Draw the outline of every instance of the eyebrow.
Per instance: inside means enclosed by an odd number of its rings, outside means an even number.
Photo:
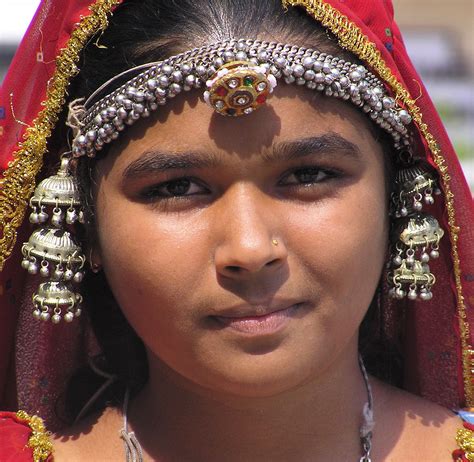
[[[271,151],[261,155],[264,162],[269,163],[293,160],[314,155],[331,154],[336,153],[353,158],[355,160],[360,160],[361,154],[358,146],[336,133],[331,132],[323,135],[282,142],[275,145]],[[153,150],[146,152],[138,159],[129,164],[123,172],[123,179],[142,177],[155,173],[161,173],[171,170],[199,169],[219,166],[221,162],[216,154],[205,152],[168,152]]]

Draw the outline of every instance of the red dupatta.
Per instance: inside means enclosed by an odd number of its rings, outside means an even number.
[[[85,361],[87,339],[84,324],[52,326],[34,321],[27,306],[29,289],[20,266],[19,246],[27,236],[28,226],[24,219],[28,200],[34,189],[35,178],[40,171],[44,156],[58,156],[47,152],[46,143],[63,108],[68,83],[76,71],[75,64],[82,48],[90,37],[107,26],[107,17],[121,0],[44,0],[41,5],[16,55],[0,92],[0,167],[6,174],[0,194],[0,265],[4,265],[0,277],[0,398],[4,397],[3,407],[18,407],[42,415],[52,428],[59,426],[53,408],[67,378],[75,367]],[[449,407],[474,406],[474,316],[471,309],[474,304],[473,212],[471,195],[450,141],[424,86],[409,59],[399,30],[393,19],[393,8],[390,0],[285,0],[287,8],[299,6],[336,36],[343,47],[352,52],[385,81],[388,89],[410,112],[418,128],[418,153],[434,165],[440,174],[444,200],[437,200],[435,215],[447,233],[440,250],[441,258],[432,266],[437,278],[432,302],[389,302],[387,296],[382,298],[385,313],[384,335],[395,336],[393,320],[405,309],[404,343],[405,347],[405,388]]]

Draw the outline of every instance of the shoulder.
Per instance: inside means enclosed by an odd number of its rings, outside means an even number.
[[[378,401],[375,405],[375,414],[376,424],[374,434],[374,443],[377,444],[377,438],[382,443],[381,450],[385,452],[379,460],[414,460],[423,454],[423,460],[438,461],[447,461],[452,460],[452,453],[459,447],[456,438],[459,430],[463,428],[463,423],[456,413],[434,403],[394,387],[389,386],[378,381],[374,381],[375,397]]]
[[[77,460],[97,460],[99,452],[102,461],[122,460],[123,456],[123,445],[119,435],[119,430],[122,425],[122,417],[120,412],[114,408],[107,408],[95,414],[88,416],[73,426],[53,435],[55,461],[59,462]]]
[[[44,462],[52,462],[52,444],[42,421],[39,417],[29,415],[22,411],[16,413],[10,412],[0,412],[0,460],[4,461],[27,462],[35,461]]]

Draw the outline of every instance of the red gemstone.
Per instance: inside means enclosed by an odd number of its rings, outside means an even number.
[[[218,96],[223,97],[227,96],[228,90],[224,87],[221,86],[217,88],[215,92]]]
[[[263,94],[261,95],[259,95],[256,99],[257,103],[259,104],[263,104],[265,103],[267,99],[267,95]]]

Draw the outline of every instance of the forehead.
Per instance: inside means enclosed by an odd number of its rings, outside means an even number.
[[[139,156],[144,152],[158,148],[172,152],[209,150],[247,157],[269,151],[276,142],[289,141],[332,133],[336,133],[359,147],[361,151],[380,151],[381,147],[375,138],[375,130],[367,116],[351,105],[343,101],[321,95],[303,88],[281,85],[276,89],[275,94],[264,107],[252,114],[239,117],[225,117],[213,111],[202,99],[202,93],[196,92],[180,95],[161,108],[149,119],[143,120],[126,130],[111,148],[111,153],[120,153],[120,157],[134,158]]]

